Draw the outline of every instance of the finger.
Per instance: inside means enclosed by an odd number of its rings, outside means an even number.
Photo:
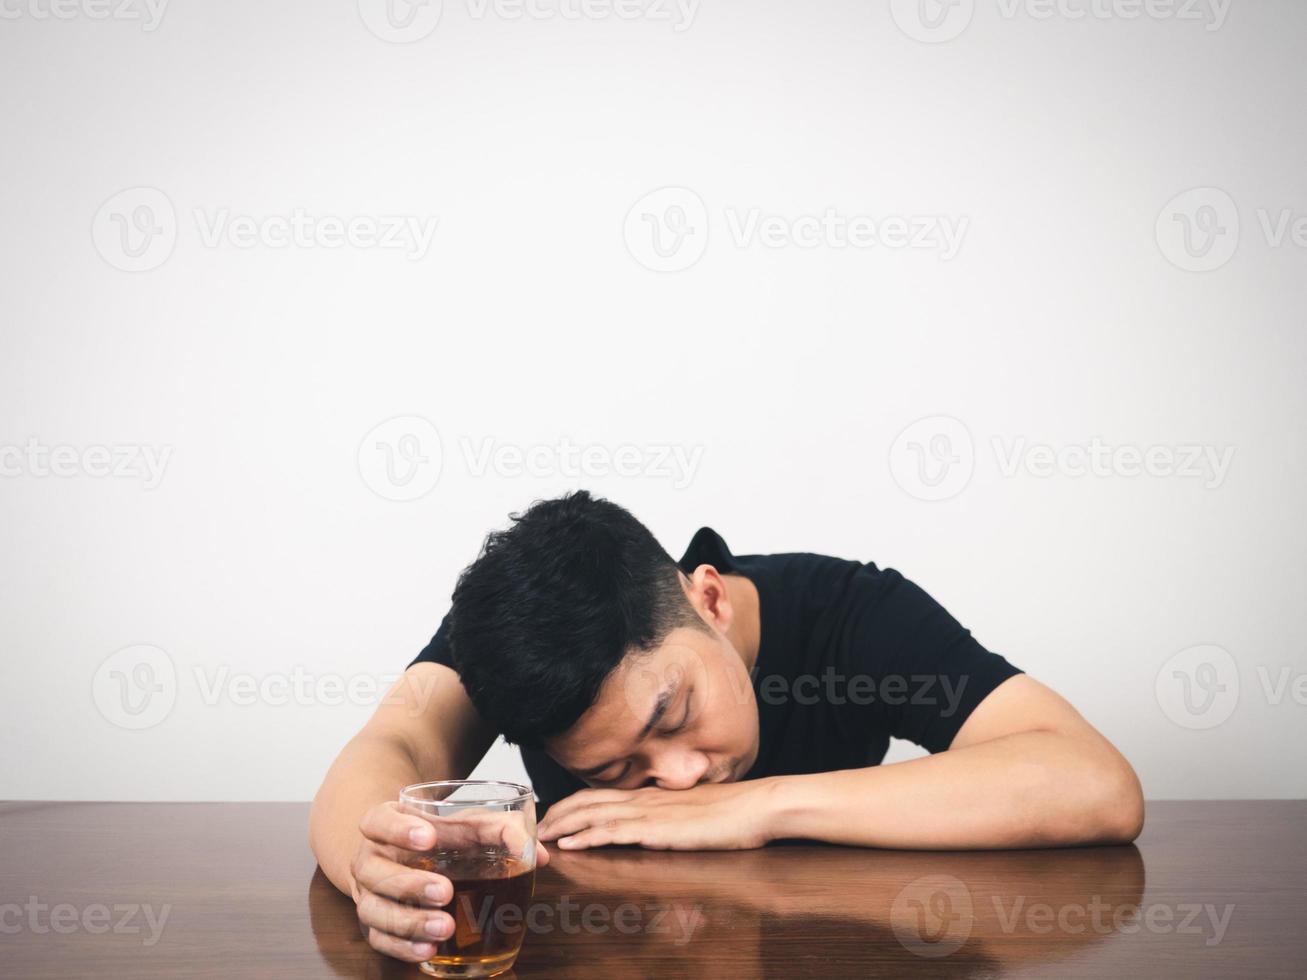
[[[559,801],[551,806],[541,822],[542,826],[548,824],[578,807],[586,806],[598,802],[619,802],[628,799],[630,795],[629,791],[612,789],[583,789]]]
[[[467,812],[434,819],[435,829],[442,849],[457,851],[485,846],[499,847],[520,858],[524,858],[534,839],[528,827],[526,814],[520,811],[506,812]]]
[[[454,932],[453,918],[447,912],[416,908],[401,904],[371,892],[366,892],[356,905],[359,919],[365,926],[402,939],[426,942],[446,939]]]
[[[541,821],[539,827],[541,831],[552,830],[560,821],[577,812],[599,804],[625,802],[631,798],[631,794],[625,791],[611,790],[583,790],[553,805]]]
[[[606,803],[583,808],[560,818],[539,834],[543,840],[553,840],[574,834],[591,826],[609,825],[618,820],[630,818],[633,814],[631,808],[618,803]]]
[[[561,850],[582,850],[588,848],[614,844],[642,844],[641,834],[632,821],[619,821],[609,825],[592,827],[571,836],[562,838],[557,842]]]
[[[370,929],[368,935],[369,944],[378,951],[386,955],[411,963],[426,961],[434,955],[435,948],[433,944],[428,942],[415,943],[392,936],[376,929]]]
[[[440,874],[407,867],[376,857],[371,864],[366,862],[362,865],[363,877],[355,876],[366,890],[400,902],[430,906],[444,906],[453,898],[453,886],[448,878]]]
[[[532,841],[532,836],[528,830],[524,814],[518,811],[499,814],[498,818],[487,822],[483,825],[480,841],[487,844],[498,844],[508,850],[511,855],[523,855]]]
[[[550,852],[542,842],[538,842],[536,849],[536,859],[537,867],[543,867],[548,865],[550,860]]]
[[[369,809],[364,815],[360,823],[360,829],[364,836],[377,843],[387,844],[409,850],[424,851],[433,848],[436,842],[436,831],[430,822],[419,816],[402,812],[394,802]]]

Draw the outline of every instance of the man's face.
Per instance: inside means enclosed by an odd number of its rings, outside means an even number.
[[[721,631],[677,628],[653,651],[628,655],[606,679],[594,704],[569,730],[549,741],[546,747],[552,757],[591,786],[633,789],[647,784],[669,789],[685,789],[700,783],[733,781],[742,777],[756,761],[759,742],[758,713],[751,680],[740,655]]]

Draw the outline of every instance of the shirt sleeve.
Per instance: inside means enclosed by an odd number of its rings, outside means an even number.
[[[436,632],[426,646],[408,666],[410,667],[419,662],[435,662],[456,670],[452,656],[452,649],[448,639],[450,619],[447,613]]]
[[[1021,671],[1002,656],[985,648],[958,621],[921,588],[894,569],[865,565],[853,576],[851,612],[845,621],[846,638],[839,646],[845,653],[849,679],[842,709],[845,725],[857,732],[877,731],[916,743],[933,753],[947,750],[967,718],[996,687]]]

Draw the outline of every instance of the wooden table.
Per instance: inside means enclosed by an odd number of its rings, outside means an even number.
[[[526,945],[511,977],[1060,977],[1300,977],[1307,974],[1307,802],[1154,802],[1139,847],[984,853],[904,853],[794,844],[736,853],[664,853],[617,849],[559,855],[538,877]],[[362,938],[351,904],[317,870],[306,843],[307,804],[139,804],[22,802],[0,804],[0,975],[19,977],[331,976],[422,977],[416,968],[376,955]]]

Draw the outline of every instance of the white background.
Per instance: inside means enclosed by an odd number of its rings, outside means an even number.
[[[630,507],[677,557],[700,524],[715,526],[738,554],[804,549],[877,562],[915,579],[989,646],[1069,697],[1136,764],[1149,797],[1298,797],[1307,792],[1302,596],[1307,585],[1303,383],[1307,248],[1267,237],[1258,214],[1305,216],[1303,4],[1235,1],[1222,22],[1153,17],[1004,14],[1002,4],[960,5],[925,42],[902,3],[702,0],[692,20],[542,17],[447,1],[430,34],[401,44],[376,36],[354,2],[176,2],[151,31],[138,20],[42,17],[38,0],[8,0],[0,24],[0,447],[0,719],[3,799],[308,800],[338,749],[372,711],[365,686],[394,677],[428,640],[485,532],[534,500],[581,485]],[[793,219],[807,215],[966,219],[966,237],[952,259],[931,248],[737,243],[730,224],[753,212]],[[1096,438],[1109,447],[1234,450],[1222,480],[1166,472],[1001,469],[1010,446],[1086,447]],[[298,209],[313,217],[439,219],[428,250],[276,243],[275,221]],[[651,271],[649,229],[669,214],[640,200],[667,186],[687,189],[698,260],[682,270]],[[151,188],[173,208],[139,213],[162,232],[139,272],[115,241],[142,201],[131,188]],[[564,438],[605,458],[634,446],[639,475],[566,475],[555,451]],[[96,475],[95,448],[169,453],[162,477]],[[418,499],[378,475],[383,441],[427,458]],[[916,443],[956,460],[941,498],[914,478]],[[477,464],[476,450],[535,447],[536,474]],[[222,215],[251,217],[265,238],[204,240]],[[658,446],[699,455],[688,481],[659,471]],[[76,451],[65,476],[31,461],[32,444]],[[517,753],[499,746],[481,771],[518,774]],[[1186,255],[1175,242],[1186,220],[1213,237]],[[331,679],[357,684],[342,704]],[[277,685],[298,676],[308,699]]]

